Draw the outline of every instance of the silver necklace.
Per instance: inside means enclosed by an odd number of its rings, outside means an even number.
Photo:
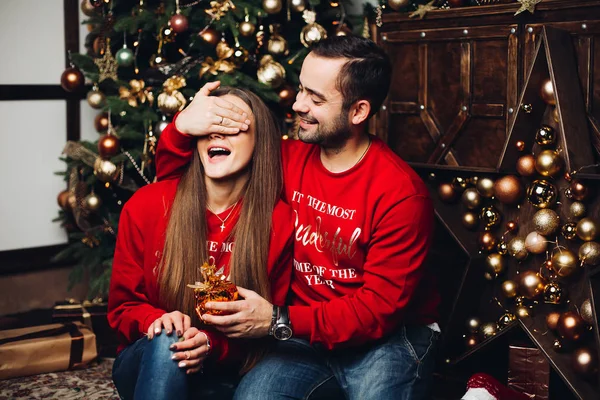
[[[220,225],[221,231],[222,232],[223,232],[225,228],[225,223],[229,218],[232,214],[235,209],[235,208],[239,201],[239,198],[231,207],[230,205],[231,210],[227,216],[223,219],[207,204],[206,207],[223,223]]]

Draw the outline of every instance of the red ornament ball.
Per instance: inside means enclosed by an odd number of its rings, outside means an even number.
[[[188,19],[183,15],[176,13],[176,14],[172,16],[170,20],[170,24],[173,30],[177,33],[181,33],[185,32],[188,28]]]
[[[99,153],[102,158],[109,158],[114,156],[118,153],[120,145],[119,140],[116,136],[111,134],[107,134],[100,138],[98,142],[98,147]]]
[[[68,92],[73,92],[77,91],[83,87],[85,82],[85,79],[83,75],[80,70],[74,67],[70,67],[63,72],[61,76],[61,85],[64,90]]]

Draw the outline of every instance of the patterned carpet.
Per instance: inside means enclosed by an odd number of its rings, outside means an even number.
[[[92,364],[89,368],[82,370],[43,374],[28,377],[9,379],[0,382],[0,400],[59,399],[63,400],[82,399],[96,400],[101,399],[119,400],[118,395],[111,378],[113,359],[103,359]]]

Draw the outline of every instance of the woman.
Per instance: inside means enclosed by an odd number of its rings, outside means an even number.
[[[198,138],[193,158],[181,179],[158,182],[139,189],[122,209],[110,288],[108,319],[111,326],[117,331],[122,343],[113,368],[113,379],[121,397],[127,399],[187,398],[198,386],[207,390],[215,381],[208,375],[215,371],[247,371],[261,355],[260,341],[249,343],[226,338],[222,333],[202,325],[194,311],[194,292],[186,285],[202,280],[200,266],[206,262],[214,265],[240,287],[252,290],[277,305],[284,305],[291,275],[291,209],[279,200],[282,184],[280,158],[280,135],[270,111],[257,96],[244,90],[218,87],[218,83],[211,83],[202,88],[188,108],[180,113],[166,129],[176,129],[185,134],[185,124],[202,122],[206,135]],[[192,376],[196,372],[204,370],[207,374]],[[239,288],[241,296],[251,292]]]

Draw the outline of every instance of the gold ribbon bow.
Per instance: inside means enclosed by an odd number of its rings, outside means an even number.
[[[230,73],[235,69],[235,64],[227,59],[234,55],[234,50],[225,42],[219,42],[216,47],[216,53],[218,58],[216,62],[212,57],[206,57],[204,62],[201,64],[201,68],[199,74],[200,79],[207,73],[217,76],[219,72]]]
[[[152,91],[151,93],[151,88],[145,88],[145,82],[142,80],[134,80],[129,81],[130,89],[123,86],[119,88],[119,97],[122,99],[127,100],[128,104],[133,107],[137,107],[138,103],[144,104],[147,100],[150,106],[152,106],[154,99]]]

